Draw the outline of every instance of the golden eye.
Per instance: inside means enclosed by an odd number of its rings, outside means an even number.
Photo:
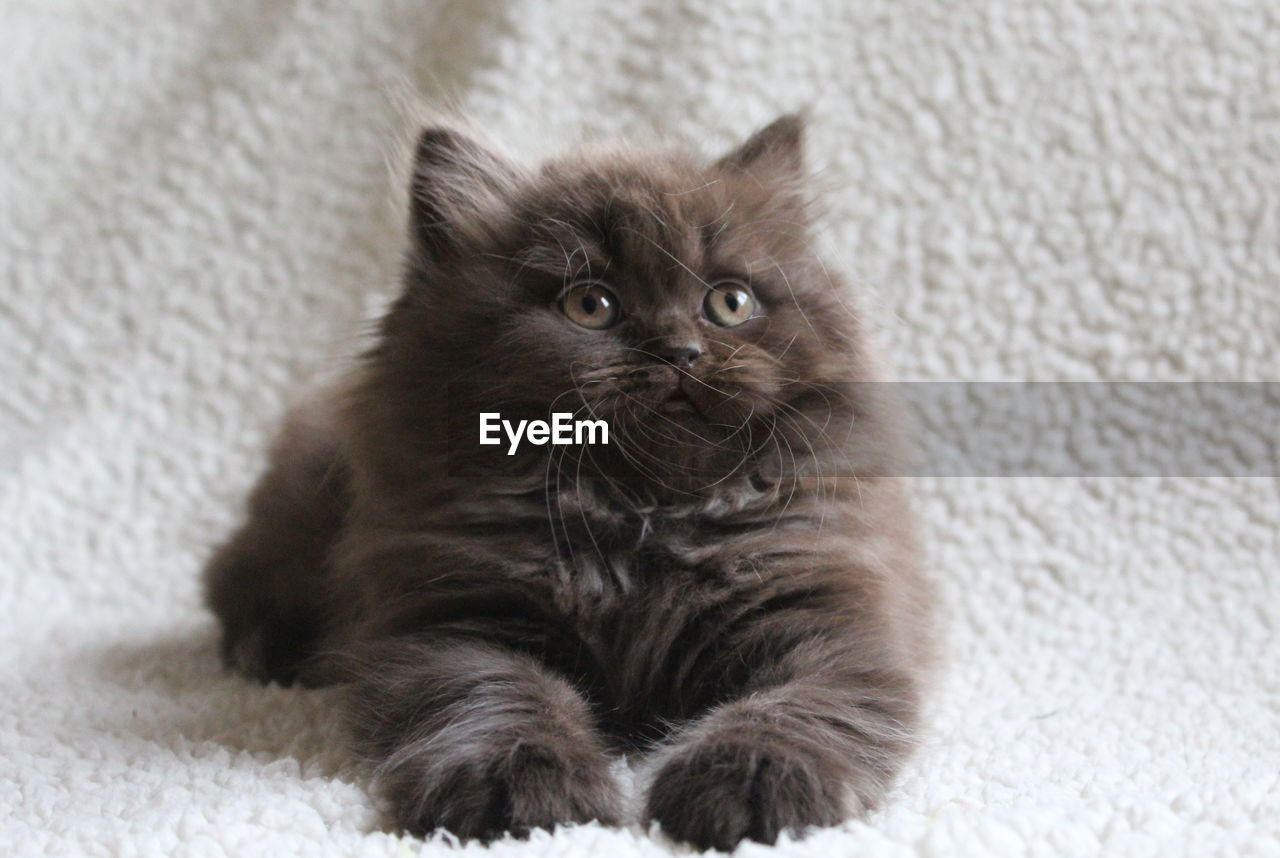
[[[616,324],[620,316],[620,304],[615,296],[609,289],[598,283],[584,283],[572,287],[562,298],[562,307],[566,316],[577,325],[592,330],[600,330],[608,328]]]
[[[728,327],[739,325],[754,317],[757,305],[747,286],[739,281],[720,281],[709,289],[704,299],[703,310],[708,319],[717,325]]]

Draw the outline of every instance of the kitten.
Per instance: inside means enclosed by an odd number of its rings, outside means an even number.
[[[876,807],[913,745],[931,648],[931,594],[917,570],[911,520],[903,493],[895,404],[873,381],[880,377],[866,330],[813,253],[801,119],[785,115],[712,164],[682,152],[620,148],[579,152],[528,171],[454,128],[430,127],[416,142],[403,290],[343,391],[294,412],[251,499],[249,522],[215,555],[206,572],[207,601],[222,622],[225,661],[260,681],[343,684],[354,748],[372,760],[402,829],[480,838],[583,820],[620,821],[619,795],[608,770],[614,753],[644,752],[650,765],[644,815],[677,840],[720,849],[838,822]],[[488,448],[477,443],[478,414],[544,418],[556,409],[606,420],[613,434],[607,446]]]

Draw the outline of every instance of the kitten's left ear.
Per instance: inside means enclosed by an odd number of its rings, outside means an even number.
[[[803,143],[806,123],[802,113],[789,113],[781,116],[752,135],[738,147],[717,161],[717,166],[728,171],[791,177],[799,176],[804,171]]]
[[[494,150],[458,129],[445,126],[433,126],[423,130],[417,140],[410,185],[410,231],[415,242],[437,260],[464,250],[482,238],[509,203],[520,178],[519,168]]]

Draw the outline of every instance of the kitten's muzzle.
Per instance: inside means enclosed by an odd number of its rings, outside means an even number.
[[[649,407],[665,413],[678,413],[682,412],[701,413],[690,390],[699,383],[688,370],[671,363],[649,365],[629,372],[629,379],[634,386],[633,391],[650,403]]]

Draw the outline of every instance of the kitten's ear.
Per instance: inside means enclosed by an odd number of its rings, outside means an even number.
[[[509,203],[520,180],[520,172],[514,164],[462,132],[452,128],[437,126],[424,129],[416,142],[410,186],[410,232],[415,243],[433,257],[441,257],[465,248],[486,237]]]
[[[741,145],[720,159],[716,164],[723,170],[780,176],[795,177],[802,173],[804,168],[803,146],[805,127],[805,117],[799,113],[789,113],[781,116],[753,134]]]

